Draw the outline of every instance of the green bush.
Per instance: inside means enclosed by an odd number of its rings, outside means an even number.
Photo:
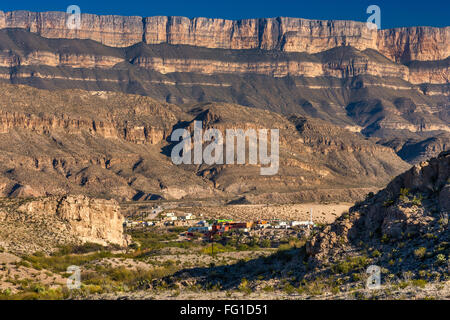
[[[422,195],[418,194],[420,195],[418,197],[414,196],[412,200],[412,204],[419,207],[420,206],[422,206],[422,202],[423,198]]]
[[[241,281],[240,285],[238,287],[239,291],[240,291],[246,294],[249,294],[253,291],[249,288],[249,284],[247,279],[245,278],[244,277]]]
[[[423,279],[416,279],[411,281],[414,286],[422,288],[426,288],[425,287],[427,283],[427,281]]]
[[[371,253],[372,257],[380,257],[382,255],[380,251],[376,250],[375,250]]]
[[[435,263],[438,265],[442,265],[446,263],[446,258],[444,254],[438,254],[435,259]]]
[[[427,250],[425,247],[421,247],[419,248],[415,250],[414,249],[414,254],[416,258],[421,259],[423,259],[425,257]]]
[[[63,255],[59,254],[52,256],[46,256],[40,253],[36,253],[28,256],[24,256],[23,259],[31,264],[34,269],[40,270],[45,269],[49,270],[53,272],[65,272],[70,265],[75,265],[80,266],[91,261],[96,260],[103,258],[112,257],[113,255],[108,252],[103,251],[95,253],[83,255]]]
[[[366,268],[366,267],[369,263],[369,259],[367,257],[363,256],[356,256],[354,257],[349,257],[344,261],[339,262],[331,267],[332,271],[335,273],[342,274],[346,274],[350,272],[360,271]]]
[[[261,242],[260,246],[264,248],[268,248],[271,247],[271,241],[268,239],[263,239]]]
[[[401,188],[400,191],[400,196],[404,197],[408,197],[409,195],[409,189],[407,188]]]
[[[101,245],[100,244],[88,242],[80,245],[71,245],[71,244],[60,246],[60,249],[57,254],[61,255],[74,254],[84,254],[92,252],[101,251],[105,249],[105,247]]]

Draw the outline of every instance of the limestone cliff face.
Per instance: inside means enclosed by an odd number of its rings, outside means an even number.
[[[369,30],[364,23],[349,21],[331,21],[311,20],[295,18],[275,18],[247,19],[235,21],[220,19],[196,18],[191,19],[184,17],[150,17],[145,19],[145,31],[144,38],[146,43],[151,44],[163,43],[182,44],[212,48],[237,49],[243,49],[260,48],[266,50],[279,49],[284,51],[313,53],[329,49],[344,44],[348,44],[360,49],[371,48],[376,48],[376,31]]]
[[[57,202],[56,215],[64,221],[69,223],[72,232],[84,242],[91,242],[103,244],[113,243],[122,246],[127,246],[127,241],[123,233],[123,225],[124,218],[120,212],[120,207],[116,200],[93,199],[83,196],[68,196]]]
[[[47,114],[34,115],[27,113],[0,111],[0,133],[7,133],[14,129],[27,129],[40,134],[50,134],[56,131],[62,131],[67,134],[80,134],[84,132],[106,138],[121,139],[138,144],[157,144],[167,137],[169,132],[163,129],[147,124],[135,125],[125,122],[107,121],[102,121],[86,118],[76,118],[63,114],[59,116]]]
[[[84,54],[70,54],[56,53],[44,51],[34,51],[28,54],[22,55],[8,51],[0,51],[0,67],[11,67],[35,65],[60,66],[64,66],[76,68],[108,68],[112,67],[116,64],[123,61],[123,59],[115,57],[98,55]]]
[[[395,61],[404,62],[415,60],[427,61],[428,60],[441,60],[447,58],[450,54],[450,27],[441,28],[423,27],[409,27],[407,28],[399,28],[382,30],[378,31],[377,44],[378,51]]]
[[[266,50],[274,49],[283,51],[315,53],[343,45],[349,45],[361,50],[368,48],[378,50],[394,61],[429,60],[445,59],[450,53],[450,28],[417,27],[401,28],[375,31],[368,29],[364,22],[346,21],[329,21],[279,17],[275,18],[247,19],[235,21],[221,19],[174,17],[159,16],[144,18],[140,17],[104,16],[82,14],[80,30],[69,30],[65,24],[67,14],[62,12],[47,12],[37,13],[25,11],[0,12],[0,28],[23,28],[47,38],[90,39],[112,47],[126,47],[143,41],[148,44],[157,44],[162,43],[191,45],[212,48],[235,49],[245,49],[258,48]]]
[[[276,77],[295,76],[305,76],[309,77],[328,76],[339,78],[343,78],[366,74],[377,76],[399,77],[407,81],[410,79],[409,71],[407,67],[401,65],[377,63],[364,59],[357,59],[346,61],[339,61],[327,63],[288,60],[282,61],[250,62],[229,62],[216,60],[200,59],[177,59],[153,57],[139,57],[132,62],[134,64],[144,68],[157,71],[163,74],[178,72],[185,72],[205,74],[211,75],[216,74],[230,73],[234,74],[251,73],[262,74]],[[419,81],[425,79],[429,79],[441,83],[443,77],[432,76],[428,76],[419,71],[414,74],[414,80]]]
[[[118,47],[128,46],[136,43],[142,41],[143,29],[142,17],[103,16],[90,14],[83,14],[81,19],[82,23],[81,29],[77,30],[71,30],[66,27],[66,20],[67,14],[63,12],[44,12],[40,13],[25,11],[14,11],[10,12],[0,12],[0,28],[23,28],[47,38],[89,39],[100,42],[106,45]]]
[[[316,77],[323,76],[329,76],[339,78],[353,77],[359,75],[371,75],[381,77],[398,77],[413,84],[428,83],[439,84],[449,82],[449,67],[444,65],[431,68],[409,68],[403,65],[394,63],[388,61],[382,62],[373,61],[368,58],[356,58],[345,60],[338,60],[326,62],[306,61],[279,58],[269,61],[229,61],[205,59],[197,59],[188,57],[180,58],[138,56],[130,61],[134,65],[164,74],[179,72],[196,73],[207,75],[222,74],[241,74],[250,73],[266,75],[275,77],[296,76]],[[22,66],[39,66],[110,69],[118,63],[127,61],[123,58],[110,56],[87,54],[78,54],[56,53],[44,51],[36,51],[26,54],[22,54],[5,50],[0,52],[0,67],[12,68]],[[38,72],[31,74],[14,73],[19,77],[33,77],[46,78]],[[97,79],[79,78],[67,75],[61,79],[85,81],[94,81]]]
[[[9,226],[15,226],[16,234],[2,238],[3,243],[8,250],[14,252],[27,252],[44,251],[51,252],[59,245],[70,243],[75,244],[89,242],[104,245],[115,244],[123,247],[127,245],[129,240],[123,232],[123,225],[124,218],[120,211],[120,207],[115,200],[96,199],[80,195],[78,196],[48,197],[29,201],[13,209],[4,209],[6,204],[2,203],[2,209],[6,213],[0,223],[0,232]],[[13,200],[8,206],[14,205]]]
[[[409,81],[412,83],[450,83],[450,64],[446,63],[445,64],[445,60],[441,60],[440,60],[438,64],[433,66],[434,65],[428,66],[415,66],[414,64],[408,68],[409,72]],[[448,57],[446,60],[449,60]]]

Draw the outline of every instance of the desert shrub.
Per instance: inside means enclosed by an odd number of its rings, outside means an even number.
[[[387,234],[383,234],[381,238],[381,242],[384,243],[390,242],[389,241],[389,236]]]
[[[94,260],[111,257],[114,256],[110,253],[105,251],[83,255],[62,255],[58,254],[53,256],[46,256],[39,253],[36,253],[32,255],[24,256],[23,259],[31,264],[34,269],[40,270],[45,269],[49,270],[53,272],[65,272],[70,265],[75,265],[80,266]]]
[[[250,249],[250,247],[246,244],[240,244],[237,246],[237,250],[242,251],[246,251]]]
[[[425,247],[421,247],[419,248],[415,250],[414,249],[414,254],[416,258],[421,259],[423,259],[425,257],[427,250]]]
[[[9,289],[0,293],[0,300],[6,300],[4,299],[11,300],[59,300],[67,298],[67,292],[64,292],[61,288],[51,289],[46,286],[34,283],[29,286],[23,289],[23,291],[13,295]]]
[[[422,203],[423,197],[420,193],[417,197],[415,195],[412,200],[412,204],[416,206],[422,206]]]
[[[149,249],[148,250],[160,249],[166,247],[174,246],[175,241],[178,237],[178,232],[162,231],[161,232],[157,231],[150,231],[134,230],[129,232],[134,242],[140,243],[140,249],[143,250]]]
[[[271,241],[268,239],[263,239],[261,242],[260,246],[264,248],[268,248],[271,247]]]
[[[313,281],[304,281],[302,285],[299,286],[298,290],[297,290],[299,294],[306,293],[312,296],[315,296],[323,294],[327,287],[327,284],[321,279],[319,278]]]
[[[404,198],[408,197],[409,195],[409,191],[411,191],[407,188],[401,188],[400,191],[400,196]]]
[[[333,286],[331,289],[331,293],[336,295],[340,293],[340,289],[339,286]]]
[[[172,233],[179,234],[183,232],[186,232],[188,229],[188,227],[184,226],[178,226],[176,227],[172,227],[167,229],[168,232]]]
[[[241,281],[241,282],[238,287],[239,291],[240,291],[246,294],[250,294],[252,290],[249,288],[249,284],[247,279],[245,278],[244,277]]]
[[[444,254],[438,254],[435,259],[435,263],[438,265],[442,265],[446,263],[446,258]]]
[[[208,244],[209,245],[205,247],[200,251],[204,254],[207,254],[210,255],[225,252],[235,251],[235,248],[231,246],[223,246],[222,244],[218,243],[214,243],[214,245]]]
[[[284,286],[283,291],[288,294],[293,294],[296,290],[294,286],[291,284],[289,283]]]
[[[12,291],[10,290],[12,289],[9,288],[5,289],[1,291],[0,292],[0,297],[5,296],[3,297],[8,297],[10,296]]]
[[[28,262],[24,260],[21,260],[15,263],[16,266],[20,266],[27,267],[27,268],[31,267],[31,264]]]
[[[96,273],[86,273],[82,274],[82,283],[91,291],[101,291],[101,292],[110,290],[117,291],[124,291],[125,288],[132,289],[144,288],[148,287],[152,280],[160,278],[174,273],[177,269],[176,267],[171,265],[172,266],[163,267],[156,269],[149,270],[145,269],[130,269],[123,266],[113,268],[111,267],[99,269]]]
[[[273,292],[274,290],[273,286],[268,285],[264,287],[261,289],[265,292]]]
[[[282,251],[289,250],[292,248],[289,244],[285,243],[287,244],[282,244],[278,247],[278,251]]]
[[[105,248],[104,246],[100,245],[100,244],[88,242],[80,245],[69,244],[61,246],[60,247],[59,251],[57,253],[58,255],[77,254],[83,254],[98,251],[104,250]]]
[[[424,288],[425,288],[425,287],[427,283],[427,281],[423,279],[416,279],[411,281],[412,285],[417,287]]]
[[[347,259],[343,261],[341,261],[331,267],[331,270],[336,273],[340,273],[345,274],[351,272],[360,271],[364,269],[369,263],[369,259],[367,257],[363,256],[356,256],[354,257],[347,257]]]
[[[381,252],[377,250],[375,250],[371,253],[372,257],[380,257],[381,256]]]

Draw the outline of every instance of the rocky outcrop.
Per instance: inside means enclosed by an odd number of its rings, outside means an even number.
[[[376,49],[393,60],[398,61],[403,63],[414,60],[428,61],[431,60],[441,60],[450,56],[450,27],[441,28],[423,27],[407,27],[401,28],[378,30]]]
[[[217,74],[242,74],[251,73],[267,75],[275,77],[297,76],[314,77],[318,77],[329,76],[339,78],[353,77],[359,75],[370,75],[383,77],[398,77],[407,81],[410,80],[409,70],[406,66],[398,65],[391,63],[378,63],[366,58],[358,58],[341,61],[322,62],[318,61],[297,61],[287,58],[286,60],[278,59],[274,61],[264,61],[234,62],[206,59],[193,59],[189,58],[173,59],[165,57],[139,57],[133,60],[133,64],[143,68],[154,70],[163,74],[178,72],[195,73],[210,75]],[[448,77],[444,74],[440,76],[435,75],[431,76],[429,70],[425,75],[419,71],[414,74],[412,83],[421,83],[425,82],[434,83],[440,83],[447,81]]]
[[[0,133],[7,133],[11,130],[16,128],[27,129],[40,134],[48,134],[53,131],[61,130],[68,134],[80,134],[84,132],[96,135],[105,138],[123,139],[130,142],[140,144],[159,144],[168,136],[169,132],[159,127],[154,127],[148,124],[136,125],[127,122],[105,121],[79,117],[73,118],[69,115],[61,114],[62,115],[46,114],[42,113],[38,115],[26,113],[0,111]]]
[[[406,62],[413,60],[439,60],[447,58],[450,53],[450,28],[414,27],[383,30],[376,31],[367,28],[366,23],[351,21],[329,21],[279,17],[275,18],[247,19],[235,21],[221,19],[174,17],[160,16],[144,18],[140,17],[100,16],[82,13],[80,30],[71,30],[66,27],[67,14],[62,12],[45,12],[39,13],[24,11],[13,11],[11,12],[0,12],[0,28],[23,28],[48,38],[90,39],[112,47],[126,47],[143,41],[148,44],[157,44],[161,43],[180,44],[212,48],[233,49],[247,49],[258,48],[266,50],[280,50],[290,52],[300,52],[315,53],[343,45],[349,45],[361,50],[370,48],[381,52],[394,61]]]
[[[125,61],[122,59],[117,57],[83,54],[56,53],[44,51],[34,51],[28,54],[20,55],[16,53],[12,53],[11,51],[2,51],[0,54],[0,67],[6,67],[11,68],[21,66],[37,65],[54,66],[65,66],[75,68],[110,68],[120,62]]]
[[[40,13],[25,11],[13,11],[11,12],[0,12],[0,28],[22,28],[47,38],[90,39],[111,46],[120,47],[129,46],[142,41],[143,37],[143,22],[141,17],[104,16],[100,16],[91,14],[82,14],[81,27],[79,30],[69,30],[66,25],[67,14],[63,12],[44,12]]]
[[[418,141],[414,139],[401,143],[397,147],[397,153],[401,158],[410,163],[415,164],[425,161],[430,158],[435,157],[442,152],[450,149],[450,133],[446,132],[426,139],[421,139]]]
[[[123,233],[123,224],[124,218],[120,212],[120,205],[114,200],[94,199],[81,195],[79,196],[68,196],[60,198],[50,198],[29,202],[19,207],[18,211],[27,214],[34,215],[39,214],[56,216],[62,223],[66,224],[69,234],[83,242],[87,242],[98,243],[103,245],[114,244],[121,246],[127,246],[127,240]]]
[[[449,197],[450,183],[450,151],[445,151],[435,158],[419,163],[404,173],[398,176],[384,189],[375,195],[371,194],[367,196],[366,200],[357,204],[335,222],[314,236],[307,246],[307,251],[312,258],[317,261],[330,260],[338,260],[350,252],[360,251],[365,248],[376,251],[377,265],[384,266],[397,272],[409,270],[417,271],[425,265],[433,265],[441,272],[448,275],[448,260],[450,232],[448,226],[448,217],[450,213]],[[394,253],[399,258],[397,264],[392,258]],[[416,251],[420,247],[420,252]]]
[[[383,195],[385,199],[394,199],[399,195],[402,188],[407,189],[412,192],[419,192],[431,195],[440,191],[449,183],[450,171],[450,151],[444,151],[437,158],[433,158],[428,161],[424,161],[413,166],[410,170],[395,178],[383,191]],[[441,209],[442,212],[447,213],[445,209]],[[379,197],[381,199],[381,193]]]
[[[408,81],[412,83],[429,83],[434,84],[439,83],[443,83],[447,84],[450,83],[450,63],[443,61],[442,65],[439,65],[427,67],[420,67],[410,66],[408,69],[409,72]],[[449,61],[449,58],[445,59]]]
[[[39,251],[52,252],[62,245],[79,245],[87,242],[103,245],[116,245],[122,247],[127,246],[130,240],[123,232],[123,224],[124,218],[120,212],[120,207],[115,200],[96,199],[81,195],[79,196],[47,197],[22,200],[1,200],[0,205],[0,243],[7,251],[19,253],[33,253]]]

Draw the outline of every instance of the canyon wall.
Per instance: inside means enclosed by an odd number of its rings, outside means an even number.
[[[360,75],[370,75],[380,77],[393,77],[400,78],[413,84],[429,83],[434,84],[444,84],[449,82],[449,65],[445,65],[428,68],[409,68],[404,65],[392,62],[386,59],[381,62],[361,54],[350,59],[333,59],[326,61],[308,61],[287,56],[265,61],[231,61],[223,60],[218,57],[214,59],[195,58],[184,56],[174,58],[163,56],[137,56],[129,61],[134,65],[145,69],[157,71],[162,74],[181,72],[209,75],[220,74],[243,74],[250,73],[278,77],[294,76],[317,77],[329,76],[337,78],[354,77]],[[39,66],[85,68],[112,69],[117,63],[126,62],[126,58],[103,55],[62,53],[43,51],[35,51],[28,53],[13,52],[4,49],[0,54],[0,67],[13,68],[24,66]],[[66,79],[86,81],[87,77],[77,78],[73,75],[67,75],[60,79]],[[35,70],[31,76],[41,78],[46,77]],[[9,79],[9,73],[5,74],[0,73],[0,78]],[[16,72],[15,77],[27,77],[26,74]],[[263,53],[258,57],[264,57]],[[91,81],[97,81],[94,77]]]
[[[369,30],[364,22],[311,20],[296,18],[273,18],[247,19],[234,21],[221,19],[174,17],[160,16],[144,18],[135,16],[128,17],[118,16],[101,16],[90,14],[82,14],[80,30],[71,30],[66,27],[66,12],[45,12],[39,13],[24,11],[0,12],[0,28],[22,28],[47,38],[90,39],[111,47],[125,47],[141,42],[149,44],[167,43],[226,49],[248,49],[257,48],[267,50],[279,50],[289,52],[300,52],[315,53],[343,45],[350,45],[360,50],[369,49],[378,50],[393,61],[404,62],[415,60],[442,60],[450,55],[450,27],[441,28],[425,27],[413,27],[382,30]]]
[[[139,144],[157,144],[162,142],[171,133],[162,128],[144,123],[145,124],[134,125],[126,122],[94,120],[87,118],[82,118],[78,117],[74,118],[68,115],[64,114],[58,116],[42,113],[38,115],[33,115],[28,113],[14,112],[7,112],[2,110],[0,113],[0,133],[7,133],[17,128],[31,130],[39,134],[48,134],[54,131],[60,131],[69,134],[79,134],[86,132],[103,138],[114,139],[122,139],[129,142]]]

